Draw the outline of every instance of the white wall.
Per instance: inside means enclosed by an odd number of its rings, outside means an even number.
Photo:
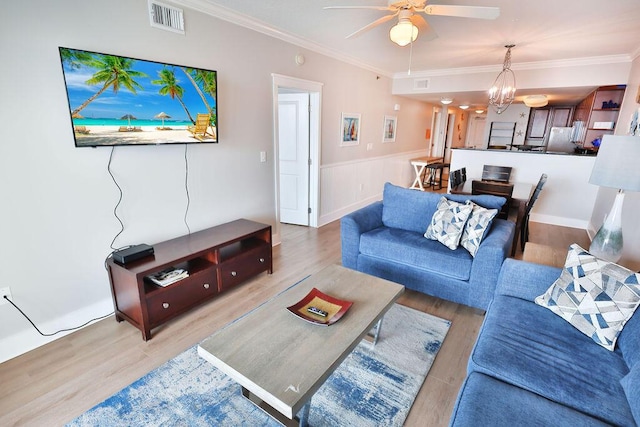
[[[514,145],[522,145],[525,139],[529,116],[532,109],[523,104],[511,104],[506,110],[499,114],[498,114],[490,106],[487,112],[486,126],[484,130],[483,143],[482,148],[487,148],[489,140],[489,136],[492,122],[515,122],[516,124],[513,142]]]
[[[536,185],[542,173],[548,174],[548,180],[531,213],[531,220],[533,221],[570,227],[586,229],[588,225],[597,195],[598,188],[588,183],[595,158],[591,156],[579,156],[493,150],[455,149],[453,153],[451,164],[451,170],[456,170],[462,167],[467,167],[467,179],[479,179],[482,174],[483,164],[513,167],[511,181],[525,182]]]
[[[277,240],[278,226],[275,221],[272,107],[272,72],[323,83],[322,140],[322,165],[360,161],[375,162],[426,148],[424,132],[431,120],[431,105],[390,95],[391,80],[186,8],[185,13],[186,36],[149,27],[146,0],[118,0],[95,2],[33,0],[5,4],[5,19],[0,31],[0,48],[5,64],[0,70],[2,89],[0,140],[0,187],[4,202],[0,214],[0,264],[4,279],[0,287],[10,286],[14,299],[46,333],[76,325],[113,310],[107,274],[102,264],[120,227],[112,213],[119,194],[107,171],[110,149],[75,149],[57,46],[89,50],[218,70],[219,145],[188,146],[190,207],[188,222],[193,231],[242,217],[273,224]],[[150,244],[187,233],[183,218],[186,201],[184,185],[184,146],[118,147],[113,156],[112,170],[125,195],[118,210],[126,229],[114,244],[118,246],[143,242]],[[0,310],[0,362],[46,342],[10,305],[1,305]],[[362,143],[356,147],[339,148],[339,124],[341,111],[362,113]],[[381,144],[384,114],[398,115],[397,143]],[[346,192],[359,187],[363,177],[351,174],[340,184]],[[335,203],[323,194],[320,206],[331,205],[331,212],[340,211],[353,200]],[[304,66],[297,66],[293,59],[298,52],[307,56]],[[260,163],[260,151],[267,151],[267,163]],[[401,111],[393,112],[393,104],[401,104]],[[367,142],[373,143],[373,150],[367,151]],[[359,194],[353,203],[367,198]]]
[[[640,270],[640,229],[638,221],[638,213],[640,209],[640,193],[626,192],[622,215],[622,221],[624,245],[623,253],[619,263],[635,271]],[[615,135],[627,135],[629,131],[629,126],[631,115],[640,108],[637,98],[640,88],[640,56],[633,61],[627,87],[615,131]],[[617,190],[601,187],[598,192],[589,227],[589,234],[593,237],[604,221],[605,215],[609,213]]]

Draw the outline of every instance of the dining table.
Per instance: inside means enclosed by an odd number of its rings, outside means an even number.
[[[512,181],[508,183],[503,183],[491,182],[496,185],[513,185],[512,200],[512,206],[517,208],[515,236],[513,240],[511,255],[515,255],[516,248],[517,244],[518,236],[523,225],[523,221],[525,216],[527,204],[535,189],[536,184],[532,183],[517,181]],[[472,178],[455,187],[450,188],[449,192],[452,194],[472,194],[472,184],[473,178]],[[476,180],[480,180],[480,178],[476,178]]]

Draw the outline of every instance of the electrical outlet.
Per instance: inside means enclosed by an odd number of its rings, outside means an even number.
[[[4,297],[6,296],[10,299],[12,299],[12,297],[11,292],[9,287],[5,287],[7,288],[0,288],[0,305],[7,304],[8,304],[8,300],[7,302]]]

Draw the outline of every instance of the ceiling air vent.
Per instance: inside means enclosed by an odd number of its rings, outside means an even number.
[[[149,3],[150,22],[151,26],[178,33],[185,34],[184,27],[184,23],[183,10],[155,1],[155,0],[147,2]]]
[[[414,82],[414,90],[419,90],[428,89],[429,87],[429,79],[415,79]]]

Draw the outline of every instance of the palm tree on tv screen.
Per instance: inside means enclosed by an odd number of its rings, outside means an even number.
[[[183,68],[183,70],[190,80],[198,93],[199,94],[209,113],[211,118],[211,123],[214,127],[217,120],[216,110],[210,106],[202,90],[203,89],[217,104],[216,95],[216,72],[191,68]]]
[[[78,51],[70,49],[64,48],[60,48],[60,53],[62,61],[67,64],[72,68],[77,69],[81,67],[83,63],[84,64],[88,62],[92,59],[92,54],[87,52]]]
[[[190,121],[195,124],[195,121],[191,115],[187,107],[183,102],[184,88],[180,86],[173,70],[166,68],[158,71],[159,79],[151,81],[152,84],[161,86],[158,92],[162,95],[167,95],[171,97],[171,99],[177,99],[185,111]]]
[[[114,93],[117,93],[121,88],[125,88],[136,95],[136,89],[143,89],[142,85],[135,81],[134,78],[143,78],[148,77],[145,73],[131,69],[136,60],[115,56],[99,54],[92,54],[89,59],[82,59],[81,62],[85,65],[96,70],[92,77],[85,82],[90,85],[97,85],[102,83],[103,85],[99,91],[93,95],[71,113],[75,115],[108,89],[112,88]]]

